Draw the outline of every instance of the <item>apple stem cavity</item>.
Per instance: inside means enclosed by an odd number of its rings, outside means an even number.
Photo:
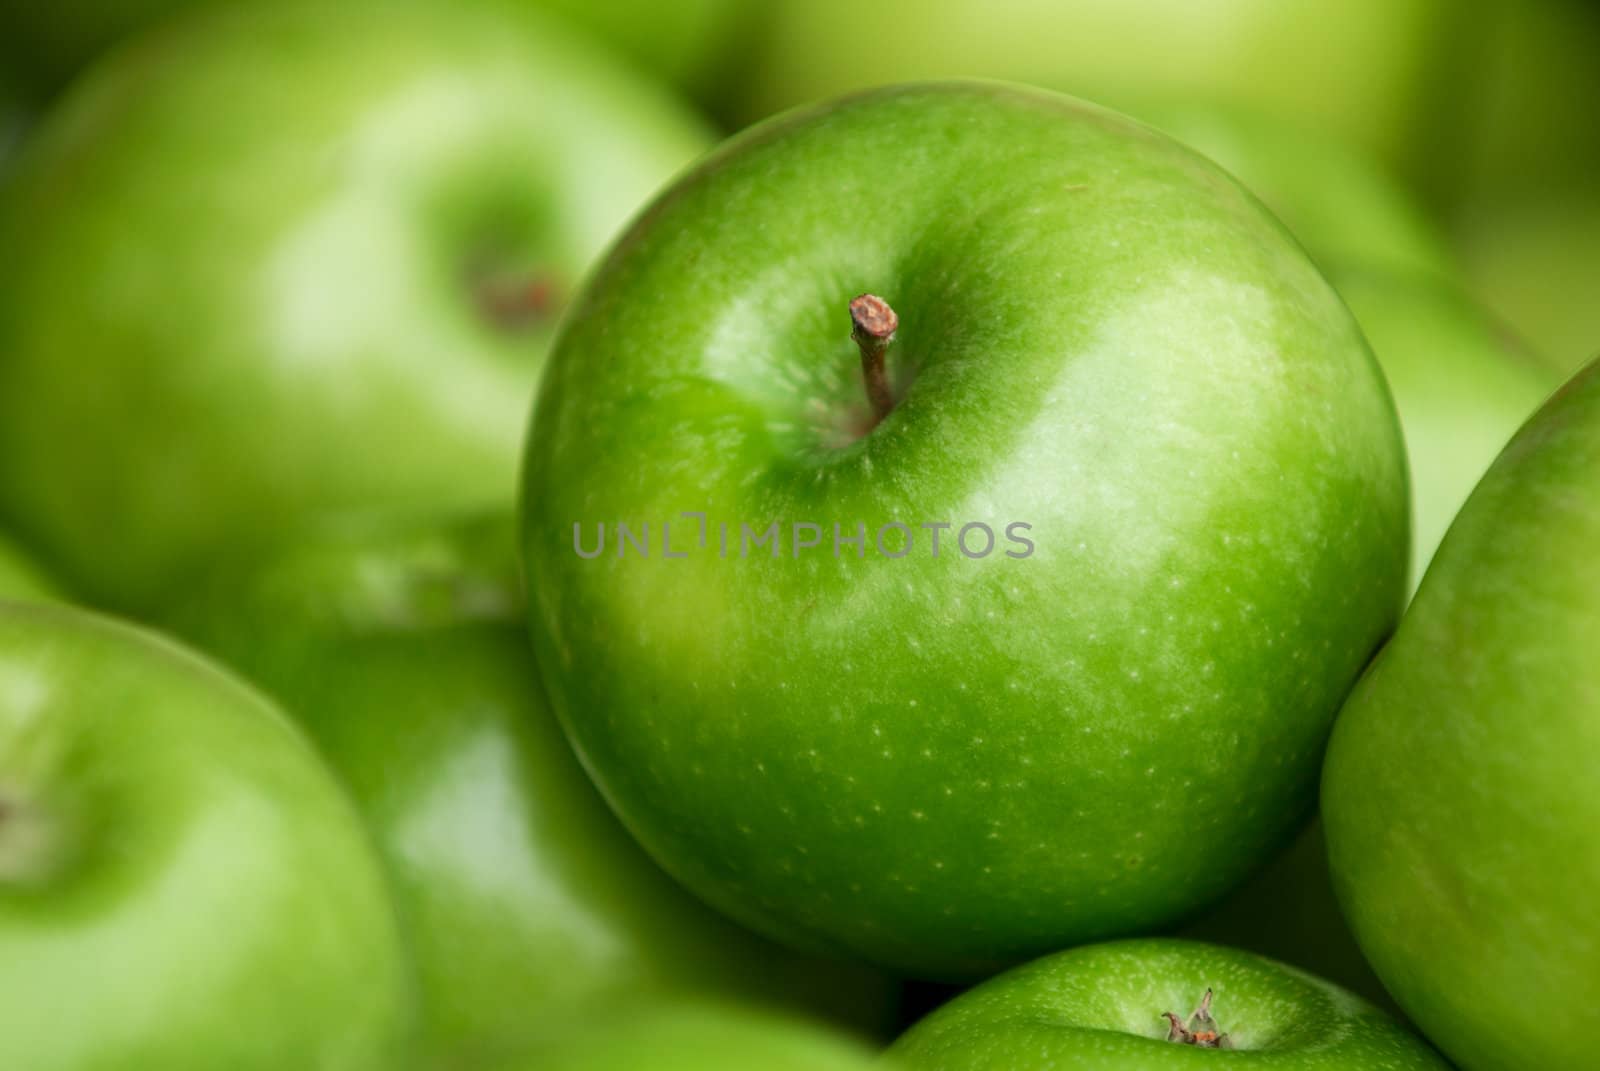
[[[33,886],[43,883],[57,871],[60,859],[57,832],[48,814],[24,800],[0,790],[0,888],[7,886]]]
[[[1214,992],[1208,987],[1198,1006],[1186,1022],[1179,1016],[1171,1012],[1162,1013],[1169,1024],[1168,1041],[1202,1048],[1223,1049],[1232,1049],[1233,1045],[1226,1033],[1221,1032],[1210,1011]]]
[[[557,285],[547,274],[522,277],[486,275],[478,280],[474,287],[481,315],[493,326],[508,333],[522,333],[548,322],[561,303]]]
[[[861,352],[864,385],[872,411],[872,425],[876,426],[894,406],[894,398],[886,369],[885,356],[898,328],[898,316],[885,300],[873,294],[863,294],[851,300],[849,307],[852,323],[852,337]]]

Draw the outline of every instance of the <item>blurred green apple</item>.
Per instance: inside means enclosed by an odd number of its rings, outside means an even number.
[[[1331,275],[1372,345],[1393,391],[1407,445],[1413,500],[1412,582],[1415,587],[1445,532],[1478,481],[1509,439],[1560,384],[1560,377],[1539,362],[1465,296],[1438,281],[1378,271],[1344,270]]]
[[[295,713],[353,789],[386,855],[409,920],[422,974],[432,1050],[440,1067],[479,1066],[490,1055],[519,1051],[532,1036],[627,995],[701,991],[827,1013],[877,1032],[893,1021],[895,986],[880,973],[786,952],[728,922],[683,891],[648,859],[610,814],[579,766],[542,696],[527,653],[513,523],[507,518],[438,524],[387,524],[318,536],[262,564],[213,580],[183,616],[181,629],[258,681]]]
[[[1150,93],[1213,103],[1247,105],[1338,134],[1397,166],[1431,156],[1425,134],[1436,84],[1454,64],[1452,42],[1466,20],[1449,0],[1307,0],[1289,5],[1273,0],[989,0],[895,1],[867,5],[845,0],[783,0],[774,6],[750,61],[744,112],[747,119],[869,85],[913,79],[977,76],[1029,82],[1061,89],[1132,111]]]
[[[674,0],[669,4],[653,0],[498,0],[510,6],[542,8],[555,13],[585,31],[651,75],[703,97],[724,88],[725,68],[731,63],[750,26],[760,22],[756,14],[761,5],[743,0]]]
[[[1322,781],[1322,806],[1336,891],[1362,948],[1400,1006],[1453,1061],[1468,1071],[1577,1071],[1595,1066],[1594,1039],[1600,1035],[1600,1004],[1594,999],[1600,968],[1600,843],[1590,834],[1600,823],[1600,481],[1600,361],[1562,388],[1515,437],[1479,484],[1445,537],[1401,626],[1348,701],[1335,726]]]
[[[409,1053],[413,992],[411,976],[379,862],[349,801],[300,734],[268,702],[207,662],[151,634],[71,610],[0,603],[0,1067],[22,1071],[284,1071],[393,1071]]]
[[[1452,92],[1453,106],[1441,113],[1440,122],[1460,124],[1459,151],[1440,158],[1437,186],[1455,202],[1473,206],[1497,204],[1509,207],[1541,199],[1556,191],[1578,189],[1594,192],[1596,168],[1600,166],[1600,125],[1595,112],[1600,96],[1600,6],[1586,0],[1480,0],[1472,6],[1474,33],[1464,49],[1469,60],[1465,77]]]
[[[554,31],[533,32],[484,8],[354,1],[216,9],[122,48],[81,82],[31,139],[0,205],[0,247],[8,266],[0,301],[0,503],[14,525],[90,597],[124,608],[158,604],[213,552],[267,539],[310,513],[360,507],[498,504],[512,485],[529,398],[563,299],[630,212],[703,145],[700,124]]]
[[[1560,194],[1508,195],[1503,204],[1483,206],[1464,215],[1457,231],[1465,265],[1476,295],[1531,341],[1561,375],[1569,375],[1600,353],[1600,189],[1591,178],[1589,185]]]
[[[1407,521],[1403,445],[1383,378],[1346,307],[1284,228],[1218,166],[1144,125],[1057,93],[969,83],[901,87],[793,114],[734,139],[671,189],[617,246],[569,317],[542,384],[524,481],[524,544],[535,652],[556,712],[621,818],[668,869],[730,915],[799,946],[843,950],[921,977],[962,981],[1067,944],[1170,924],[1235,885],[1293,832],[1309,809],[1330,719],[1404,601]],[[862,292],[886,295],[899,320],[865,385],[852,316],[889,317]],[[649,557],[621,544],[620,521],[649,544]],[[1027,551],[1005,540],[1019,525],[1032,534]],[[601,523],[614,542],[592,554]]]
[[[1151,100],[1134,106],[1131,113],[1215,160],[1256,194],[1324,266],[1352,264],[1453,279],[1460,272],[1442,234],[1412,197],[1378,162],[1337,138],[1251,108],[1197,105],[1185,102]]]
[[[44,574],[25,553],[4,535],[0,533],[0,599],[27,599],[32,600],[52,598],[57,594],[54,585],[47,580]]]
[[[1146,939],[1083,947],[1052,955],[1013,970],[958,997],[914,1026],[889,1052],[906,1071],[1158,1071],[1199,1068],[1304,1071],[1449,1071],[1427,1045],[1380,1011],[1340,988],[1268,959],[1225,947],[1173,940]]]
[[[570,1035],[534,1062],[497,1071],[758,1071],[887,1071],[867,1049],[812,1025],[753,1013],[745,1009],[704,1006],[664,1005],[626,1013],[608,1021],[580,1022]]]
[[[591,36],[641,70],[678,85],[697,88],[708,85],[736,39],[735,28],[748,19],[749,9],[743,0],[676,0],[668,5],[643,0],[455,0],[454,7],[498,4],[510,12],[549,11]],[[48,88],[58,86],[117,42],[158,23],[206,7],[225,6],[224,0],[54,0],[46,6],[29,0],[0,0],[0,62],[27,72],[29,82]]]

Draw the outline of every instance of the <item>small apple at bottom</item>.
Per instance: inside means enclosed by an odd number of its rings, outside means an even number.
[[[0,511],[61,573],[64,580],[100,604],[149,612],[180,591],[202,562],[289,531],[312,515],[353,510],[494,506],[513,485],[529,400],[561,308],[592,260],[648,195],[706,145],[705,128],[662,90],[635,80],[549,23],[475,4],[294,1],[209,7],[119,47],[77,82],[33,132],[0,194],[0,244],[6,255],[0,300]]]
[[[574,758],[540,691],[525,636],[514,523],[509,516],[487,515],[440,521],[386,520],[303,536],[271,557],[211,577],[179,619],[180,630],[266,687],[304,725],[355,794],[389,864],[421,969],[428,1048],[443,1066],[470,1066],[527,1049],[533,1039],[601,1006],[665,994],[702,993],[810,1011],[877,1034],[893,1021],[898,984],[861,966],[790,953],[738,927],[695,900],[656,867],[612,817]]]
[[[1012,970],[961,995],[914,1026],[889,1050],[890,1065],[909,1071],[1158,1071],[1205,1066],[1292,1071],[1447,1071],[1447,1065],[1423,1042],[1382,1012],[1338,987],[1273,960],[1221,946],[1167,939],[1140,939],[1083,947],[1052,955]],[[1214,1050],[1202,1058],[1193,1049]]]
[[[1292,834],[1309,810],[1330,720],[1404,601],[1408,510],[1400,429],[1378,367],[1347,308],[1283,226],[1214,163],[1140,123],[1058,94],[980,82],[905,86],[797,112],[732,140],[657,200],[591,278],[551,355],[527,449],[522,518],[533,644],[553,706],[611,805],[650,852],[708,903],[796,947],[837,950],[923,978],[967,981],[1062,946],[1171,925],[1236,885]]]
[[[389,1071],[406,1065],[413,1029],[413,977],[379,860],[351,803],[297,729],[261,696],[207,661],[153,634],[66,608],[0,603],[0,1067],[22,1071],[285,1071]]]
[[[1595,1039],[1600,1036],[1600,841],[1591,834],[1600,827],[1600,477],[1600,362],[1595,362],[1554,395],[1516,436],[1484,476],[1446,535],[1399,629],[1348,701],[1335,726],[1322,781],[1322,805],[1335,890],[1363,951],[1401,1008],[1456,1064],[1469,1071],[1581,1071],[1595,1066]]]

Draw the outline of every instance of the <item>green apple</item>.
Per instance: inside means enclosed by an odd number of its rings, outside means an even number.
[[[1084,947],[1052,955],[1015,969],[959,997],[915,1025],[890,1051],[906,1071],[1037,1071],[1069,1067],[1077,1071],[1148,1071],[1205,1066],[1297,1071],[1447,1071],[1447,1065],[1421,1041],[1376,1008],[1336,986],[1269,959],[1225,947],[1175,940],[1143,939]],[[1211,1048],[1216,1054],[1200,1059],[1194,1048]]]
[[[1345,270],[1331,276],[1369,339],[1394,394],[1406,440],[1413,494],[1413,583],[1417,583],[1450,524],[1480,478],[1512,436],[1560,383],[1560,379],[1463,295],[1439,281],[1379,271]]]
[[[503,1071],[662,1071],[857,1071],[885,1068],[856,1043],[805,1023],[755,1014],[748,1010],[702,1005],[666,1005],[630,1011],[609,1021],[581,1022],[566,1040],[541,1053],[538,1062],[506,1067]]]
[[[1275,219],[1215,165],[1146,127],[1072,98],[985,83],[899,87],[794,115],[736,138],[658,200],[593,277],[553,352],[528,446],[522,508],[534,648],[556,711],[606,796],[641,842],[687,885],[736,918],[797,945],[843,951],[923,977],[968,979],[1063,945],[1163,925],[1214,899],[1263,861],[1308,812],[1330,718],[1395,618],[1405,590],[1407,507],[1403,446],[1382,377],[1345,306]]]
[[[31,140],[0,206],[0,241],[8,271],[0,309],[0,499],[13,525],[93,599],[143,609],[172,594],[199,563],[220,549],[266,540],[310,514],[364,507],[416,508],[502,502],[513,483],[526,410],[562,298],[636,205],[701,147],[701,125],[551,30],[535,33],[485,9],[356,1],[219,8],[121,50],[78,85]]]
[[[1427,126],[1433,122],[1435,84],[1453,78],[1457,40],[1471,25],[1458,6],[1439,0],[1305,0],[1289,5],[1270,0],[1221,0],[1204,4],[1181,0],[944,0],[933,4],[909,0],[863,4],[843,0],[786,0],[775,5],[750,58],[744,113],[751,118],[853,89],[909,79],[978,76],[1029,82],[1078,93],[1115,106],[1130,107],[1150,93],[1211,103],[1249,105],[1341,136],[1399,167],[1433,161]]]
[[[1600,215],[1600,198],[1590,177],[1590,186],[1558,194],[1529,192],[1507,196],[1503,203],[1485,206],[1464,215],[1458,232],[1462,255],[1474,291],[1489,306],[1526,336],[1562,375],[1569,375],[1600,353]]]
[[[1600,563],[1594,552],[1600,538],[1600,365],[1597,361],[1556,394],[1516,436],[1477,487],[1448,533],[1395,637],[1372,666],[1337,721],[1326,763],[1321,797],[1335,888],[1360,945],[1403,1010],[1461,1067],[1475,1071],[1588,1069],[1600,1023],[1594,983],[1600,975],[1600,849],[1588,832],[1600,824]]]
[[[721,90],[724,73],[748,34],[751,24],[759,21],[755,7],[740,0],[677,0],[666,4],[651,0],[498,0],[506,5],[545,8],[585,31],[651,75],[701,96]]]
[[[29,557],[11,541],[0,535],[0,599],[33,600],[54,598],[57,594],[54,587]]]
[[[377,858],[349,801],[303,738],[272,705],[215,666],[151,634],[72,610],[0,603],[0,1066],[31,1071],[280,1071],[285,1068],[393,1071],[409,1048],[413,989],[397,921]]]
[[[388,522],[309,538],[270,561],[210,580],[182,630],[262,684],[296,714],[353,790],[385,854],[409,921],[421,968],[430,1037],[440,1067],[479,1066],[485,1054],[511,1052],[580,1012],[634,993],[701,991],[830,1013],[867,1030],[881,1030],[892,1020],[894,985],[879,973],[786,952],[731,924],[681,890],[639,850],[596,795],[549,712],[527,659],[514,526],[509,520],[467,518],[449,524]]]
[[[1135,106],[1132,113],[1215,160],[1258,195],[1324,266],[1352,264],[1450,278],[1460,273],[1442,235],[1410,196],[1377,162],[1338,139],[1252,109],[1155,100]]]
[[[728,59],[727,50],[737,38],[733,31],[747,16],[740,0],[679,0],[671,4],[655,4],[640,0],[465,0],[483,6],[497,3],[511,13],[551,11],[649,73],[681,85],[699,87]],[[208,7],[219,6],[218,0],[55,0],[46,7],[28,0],[0,0],[0,59],[30,72],[32,82],[48,86],[58,85],[116,43],[155,24]]]

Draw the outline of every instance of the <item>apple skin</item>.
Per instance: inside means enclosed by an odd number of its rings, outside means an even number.
[[[0,498],[12,524],[89,597],[110,606],[149,610],[216,552],[266,542],[310,514],[365,508],[417,509],[501,503],[515,482],[518,446],[555,315],[513,328],[484,313],[485,291],[546,281],[566,293],[639,202],[703,146],[703,128],[668,101],[552,31],[534,33],[484,9],[358,2],[217,8],[119,51],[77,86],[28,143],[0,209],[0,244],[8,258],[8,282],[0,299]]]
[[[1600,560],[1592,553],[1600,538],[1600,367],[1597,361],[1557,393],[1516,436],[1481,481],[1446,536],[1402,624],[1337,719],[1325,767],[1322,804],[1335,889],[1361,947],[1400,1006],[1450,1058],[1467,1071],[1573,1071],[1594,1066],[1592,1041],[1600,1032],[1594,985],[1600,966],[1600,850],[1585,832],[1600,823],[1600,748]]]
[[[55,599],[58,595],[56,588],[30,558],[12,542],[0,533],[0,599],[37,601]]]
[[[756,1014],[745,1008],[670,1004],[631,1010],[609,1021],[580,1023],[566,1041],[540,1053],[538,1061],[503,1071],[666,1071],[869,1071],[884,1071],[883,1065],[858,1043],[827,1032],[811,1024]]]
[[[1406,440],[1414,503],[1412,578],[1415,585],[1462,504],[1503,447],[1562,381],[1464,294],[1437,281],[1379,271],[1343,270],[1330,275],[1372,344],[1395,398]]]
[[[534,650],[556,710],[604,794],[642,843],[690,888],[749,925],[800,946],[842,950],[919,977],[966,980],[1066,944],[1162,926],[1219,896],[1286,840],[1308,811],[1330,717],[1393,621],[1404,594],[1407,520],[1403,448],[1382,378],[1346,308],[1278,223],[1217,167],[1146,127],[1068,97],[986,83],[904,87],[797,114],[741,135],[662,197],[598,271],[562,334],[540,392],[522,496]],[[1030,560],[917,555],[727,558],[660,559],[660,522],[705,509],[713,522],[919,523],[1030,522],[1039,542]],[[846,303],[870,289],[900,311],[891,360],[908,384],[904,400],[869,436],[837,449],[823,441],[862,393]],[[579,559],[573,525],[652,523],[657,555]],[[679,552],[696,530],[688,520],[672,536]]]
[[[1290,6],[1269,0],[1227,0],[1198,4],[1175,0],[952,0],[931,4],[908,0],[861,5],[845,0],[785,0],[774,5],[752,48],[743,103],[746,120],[868,86],[914,79],[969,77],[999,78],[1049,86],[1132,111],[1150,93],[1221,105],[1243,104],[1332,133],[1377,155],[1405,174],[1434,159],[1430,133],[1438,84],[1453,80],[1457,40],[1470,29],[1458,6],[1437,0],[1307,0]]]
[[[1130,113],[1211,158],[1235,176],[1267,205],[1325,268],[1352,265],[1449,280],[1461,272],[1441,232],[1404,188],[1378,163],[1354,147],[1308,127],[1242,106],[1201,105],[1186,101],[1154,99],[1133,106]]]
[[[524,1051],[533,1039],[598,1006],[642,995],[703,992],[831,1015],[867,1032],[882,1032],[893,1020],[898,986],[880,972],[788,952],[728,922],[678,887],[631,840],[593,790],[543,699],[527,653],[514,522],[489,514],[441,523],[392,520],[307,536],[272,559],[213,577],[180,616],[179,629],[263,685],[297,716],[354,793],[388,861],[420,962],[431,1048],[439,1067],[481,1066],[491,1055]]]
[[[1338,987],[1272,960],[1220,946],[1166,939],[1142,939],[1076,948],[1021,966],[958,997],[914,1026],[889,1051],[904,1071],[1031,1071],[1069,1067],[1077,1071],[1149,1071],[1206,1066],[1313,1071],[1447,1071],[1447,1065],[1421,1041],[1379,1010]],[[1187,1017],[1208,988],[1214,992],[1212,1015],[1235,1049],[1200,1053],[1193,1047],[1169,1041],[1164,1011]]]
[[[0,827],[0,1066],[37,1071],[215,1071],[279,1071],[287,1067],[351,1071],[393,1071],[408,1051],[415,993],[395,914],[376,855],[349,801],[300,734],[263,698],[206,661],[150,633],[63,608],[0,603],[0,792],[7,802]]]

